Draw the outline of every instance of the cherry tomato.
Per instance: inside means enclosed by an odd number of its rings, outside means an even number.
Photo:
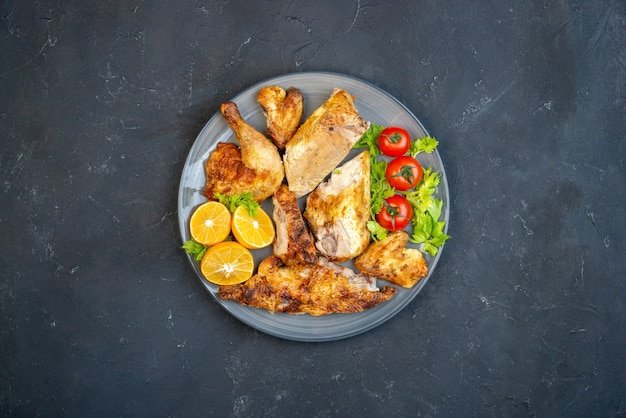
[[[422,178],[423,172],[421,165],[416,159],[410,156],[400,156],[391,161],[387,166],[385,175],[389,184],[397,190],[404,191],[411,189],[418,185]]]
[[[385,198],[384,204],[380,212],[376,216],[376,221],[384,228],[388,230],[393,231],[404,229],[410,222],[413,214],[412,206],[404,196],[397,194],[386,199]]]
[[[405,154],[409,148],[411,143],[411,139],[409,133],[403,128],[394,126],[390,126],[382,130],[378,138],[378,146],[382,153],[388,156],[396,157]]]

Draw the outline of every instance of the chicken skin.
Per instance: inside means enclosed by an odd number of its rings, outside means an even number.
[[[316,250],[311,236],[308,230],[299,208],[297,200],[294,194],[288,188],[284,183],[274,194],[272,198],[274,208],[273,211],[273,217],[276,227],[276,236],[273,246],[273,254],[281,259],[284,264],[303,263],[315,263],[317,260]]]
[[[405,231],[395,231],[388,234],[386,238],[378,242],[374,242],[359,256],[355,260],[355,267],[361,272],[371,276],[376,277],[407,288],[411,288],[422,278],[428,276],[428,265],[420,250],[411,248],[405,248],[408,241],[408,233]]]
[[[390,299],[396,293],[396,289],[388,285],[380,289],[376,288],[376,280],[365,275],[356,273],[350,269],[332,263],[322,258],[317,264],[299,263],[286,266],[277,256],[271,256],[260,263],[257,274],[242,284],[219,286],[218,295],[223,300],[233,300],[248,306],[265,309],[271,312],[279,312],[293,314],[309,314],[313,316],[327,315],[333,313],[348,313],[359,312],[376,306]]]
[[[225,143],[219,143],[209,157],[205,165],[206,180],[204,194],[209,200],[215,200],[214,193],[220,193],[230,195],[240,194],[244,192],[251,192],[255,200],[261,202],[274,193],[282,183],[284,176],[284,170],[281,158],[275,145],[261,133],[244,121],[235,103],[227,102],[221,105],[220,110],[223,116],[233,131],[240,145],[240,149],[235,144]]]
[[[286,91],[282,88],[278,86],[266,86],[260,90],[257,96],[257,100],[261,107],[267,121],[267,134],[274,142],[279,150],[284,150],[286,144],[293,136],[300,125],[304,107],[303,95],[299,89],[290,86]]]
[[[340,89],[335,89],[327,101],[315,110],[300,127],[292,138],[287,142],[283,158],[285,169],[285,173],[290,190],[298,197],[303,196],[310,192],[346,157],[354,145],[369,127],[370,123],[359,116],[358,112],[354,105],[354,97],[344,90]]]
[[[349,260],[362,253],[368,245],[370,240],[370,233],[366,226],[370,216],[370,160],[369,151],[365,151],[343,165],[334,170],[328,181],[322,183],[312,192],[308,195],[304,215],[307,220],[316,240],[315,245],[318,251],[333,261],[340,262]]]

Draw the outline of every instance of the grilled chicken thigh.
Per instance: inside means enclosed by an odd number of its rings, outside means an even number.
[[[369,219],[370,197],[370,159],[368,151],[364,151],[334,171],[328,181],[322,183],[307,197],[306,208],[304,214],[316,239],[316,248],[331,260],[339,262],[348,260],[362,253],[369,244],[370,234],[366,224]]]
[[[290,86],[287,91],[278,86],[268,86],[261,89],[257,96],[257,100],[260,105],[267,120],[267,133],[281,151],[284,149],[286,143],[290,140],[297,130],[300,125],[304,107],[303,100],[303,96],[299,89]]]
[[[396,231],[390,232],[386,238],[378,242],[374,242],[359,256],[355,260],[355,267],[361,272],[371,276],[376,277],[407,288],[411,288],[422,278],[427,276],[428,272],[428,265],[420,250],[405,247],[408,242],[408,233],[405,231]]]
[[[290,189],[298,198],[311,191],[346,157],[356,142],[369,127],[369,123],[360,117],[353,103],[354,98],[347,91],[340,89],[335,89],[327,101],[314,111],[300,127],[285,147],[284,162],[286,178]]]
[[[234,144],[219,143],[211,154],[205,165],[206,180],[204,193],[207,198],[214,200],[214,193],[218,192],[223,194],[230,195],[240,194],[244,192],[251,192],[256,201],[261,202],[273,194],[282,183],[284,176],[284,171],[281,158],[275,145],[261,133],[243,120],[236,105],[231,102],[221,104],[220,111],[233,131],[240,145],[240,149]]]
[[[281,259],[285,264],[302,263],[315,263],[317,259],[315,247],[313,243],[313,239],[308,230],[299,208],[297,200],[294,194],[283,183],[274,194],[272,199],[274,208],[273,211],[273,217],[276,227],[276,236],[273,246],[273,254]]]
[[[285,266],[277,256],[271,256],[260,263],[257,274],[242,284],[219,286],[218,295],[221,299],[236,301],[245,305],[266,309],[271,312],[280,312],[294,314],[306,313],[315,316],[337,313],[346,313],[359,312],[376,306],[389,299],[396,293],[396,289],[388,285],[381,289],[377,288],[375,279],[329,262],[322,258],[317,264],[299,263]]]

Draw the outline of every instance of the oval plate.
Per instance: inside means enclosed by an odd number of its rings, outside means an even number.
[[[244,323],[262,332],[288,340],[314,342],[337,340],[365,332],[385,322],[404,308],[419,293],[433,273],[443,250],[441,247],[436,257],[424,254],[429,266],[429,274],[410,289],[395,286],[399,290],[392,299],[364,312],[347,314],[334,314],[318,317],[277,313],[271,313],[265,310],[245,306],[233,301],[224,301],[217,297],[218,287],[203,279],[198,264],[188,257],[198,277],[206,289],[224,309]],[[355,97],[355,105],[362,117],[376,124],[388,126],[397,125],[406,128],[414,139],[428,134],[420,122],[406,107],[393,97],[368,83],[349,76],[323,72],[303,72],[283,75],[265,80],[247,89],[231,100],[237,104],[244,119],[261,132],[266,131],[266,120],[256,99],[257,92],[264,86],[277,85],[286,88],[293,86],[301,90],[305,102],[303,119],[307,117],[328,98],[334,88],[343,88]],[[178,204],[179,225],[183,242],[190,239],[188,221],[194,209],[206,200],[202,193],[205,183],[204,164],[218,142],[236,142],[234,135],[220,113],[216,113],[206,124],[193,144],[184,166],[179,189]],[[447,232],[449,213],[449,194],[445,171],[437,151],[431,154],[420,153],[417,158],[424,167],[430,166],[442,175],[435,197],[443,200],[442,220],[446,221]],[[256,264],[271,254],[271,247],[253,252]],[[267,199],[262,206],[271,216],[272,210],[271,199]],[[348,159],[363,150],[353,150]],[[379,279],[379,287],[386,283]]]

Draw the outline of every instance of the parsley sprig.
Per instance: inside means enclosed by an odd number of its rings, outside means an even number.
[[[214,196],[219,202],[223,204],[228,208],[231,213],[234,213],[237,207],[241,206],[245,207],[250,216],[255,217],[259,214],[257,210],[259,206],[258,202],[253,198],[252,192],[243,192],[243,193],[236,195],[229,196],[224,194],[219,193],[215,193]]]
[[[192,239],[189,239],[184,243],[182,247],[196,262],[200,262],[202,258],[208,249],[209,247],[199,243]]]
[[[411,142],[408,153],[415,158],[419,153],[423,152],[427,153],[431,153],[435,150],[438,145],[438,141],[436,139],[429,136],[424,137],[420,138]]]

